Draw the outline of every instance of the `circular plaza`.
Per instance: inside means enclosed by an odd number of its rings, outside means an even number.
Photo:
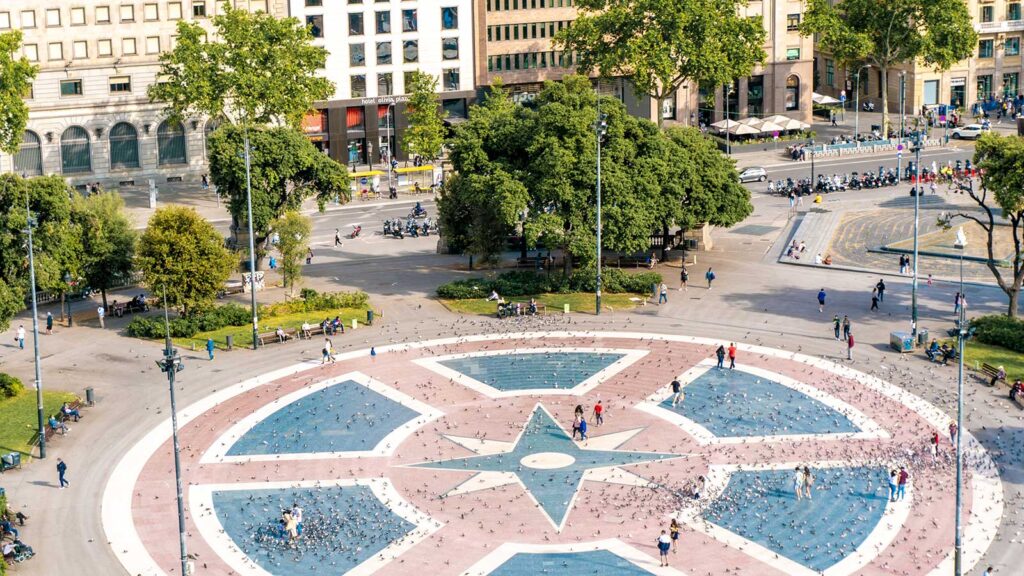
[[[348,352],[332,363],[306,362],[280,369],[218,391],[178,413],[190,560],[199,574],[257,576],[340,574],[700,574],[729,572],[760,575],[934,574],[951,573],[955,478],[948,415],[898,386],[830,361],[776,349],[737,344],[736,368],[719,367],[715,351],[724,341],[646,333],[536,332],[451,338]],[[102,517],[110,545],[128,573],[148,576],[180,574],[174,478],[170,419],[136,443],[113,471],[103,496]],[[1004,503],[997,469],[980,443],[964,434],[964,567],[976,565],[995,536]],[[659,566],[657,538],[675,518],[681,529],[667,568]],[[889,474],[903,468],[909,476],[901,497],[890,498]],[[813,480],[804,496],[796,497],[795,468],[807,467]],[[283,512],[298,512],[302,527],[290,530],[282,522]],[[578,434],[573,417],[581,406],[587,434]],[[935,453],[929,443],[937,432],[941,441]],[[673,394],[672,380],[681,382],[682,395]]]

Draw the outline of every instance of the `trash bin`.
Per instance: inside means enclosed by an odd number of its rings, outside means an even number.
[[[923,346],[928,344],[929,338],[929,332],[927,328],[922,328],[918,330],[917,343]]]
[[[86,387],[85,392],[86,402],[88,406],[93,406],[95,403],[95,398],[94,389],[91,387]]]
[[[367,310],[366,315],[366,322],[368,326],[372,326],[374,318],[374,312],[371,308],[371,310]]]
[[[890,346],[895,350],[901,353],[913,352],[914,348],[914,340],[913,336],[910,332],[894,331],[890,333]]]
[[[233,335],[228,334],[230,335],[226,335],[226,349],[228,350],[232,350],[233,346]]]

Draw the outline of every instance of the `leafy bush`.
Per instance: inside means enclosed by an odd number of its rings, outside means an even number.
[[[0,373],[0,398],[11,398],[21,393],[24,389],[23,383],[17,378],[8,374]]]
[[[129,336],[148,339],[161,339],[165,337],[166,331],[162,317],[147,317],[137,316],[126,326],[126,331]],[[173,338],[186,338],[194,336],[199,331],[200,319],[194,318],[174,318],[169,321],[170,333]]]
[[[301,299],[283,302],[261,307],[260,316],[268,316],[328,310],[333,310],[341,308],[364,308],[368,306],[369,300],[368,294],[362,291],[348,292],[319,293],[312,289],[305,288],[300,293]]]
[[[992,314],[971,319],[971,326],[976,329],[975,337],[982,343],[999,346],[1017,352],[1024,353],[1024,321],[999,314]]]
[[[474,278],[454,281],[438,286],[436,293],[442,299],[460,299],[487,298],[493,290],[503,297],[515,297],[546,293],[594,292],[596,286],[595,269],[578,269],[568,278],[561,274],[542,274],[531,271],[513,271],[504,273],[494,279]],[[661,275],[653,272],[630,274],[616,268],[605,268],[602,273],[602,290],[607,293],[648,293],[652,284],[656,284],[662,281]]]

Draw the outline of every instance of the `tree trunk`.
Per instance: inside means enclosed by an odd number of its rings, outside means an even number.
[[[667,261],[668,257],[668,251],[671,240],[669,232],[669,228],[667,223],[662,223],[662,230],[663,244],[661,250],[661,256],[660,260],[663,262]]]
[[[882,101],[881,105],[882,109],[882,138],[888,138],[889,115],[888,106],[888,92],[887,77],[888,71],[887,67],[881,66],[880,67],[881,97]]]
[[[1009,302],[1007,314],[1010,318],[1018,318],[1018,304],[1020,289],[1019,285],[1008,293],[1009,297]]]
[[[101,299],[104,310],[108,310],[107,298],[106,289],[107,288],[103,287],[100,289],[101,293]]]
[[[62,323],[65,319],[65,293],[61,291],[60,300],[60,320]]]

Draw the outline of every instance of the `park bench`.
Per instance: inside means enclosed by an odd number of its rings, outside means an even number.
[[[544,269],[548,264],[548,258],[541,256],[528,256],[524,258],[523,257],[517,258],[516,266],[521,269],[540,270]]]
[[[324,333],[323,325],[317,324],[316,325],[312,325],[308,331],[309,336],[307,337],[311,340],[313,336],[321,335],[325,334]],[[300,329],[299,334],[299,338],[306,338],[305,333],[304,335]]]
[[[507,303],[499,303],[496,314],[498,318],[517,316],[533,315],[528,312],[529,308],[529,302],[509,302]],[[536,305],[536,315],[542,315],[546,314],[546,305],[538,302]],[[519,313],[515,313],[517,304]]]
[[[293,328],[283,330],[284,334],[284,338],[279,337],[275,331],[258,334],[258,341],[261,346],[269,343],[284,342],[284,341],[297,338],[298,329]]]
[[[986,363],[982,364],[981,372],[985,375],[985,380],[993,385],[997,382],[1006,382],[1005,375],[1001,378],[999,378],[999,372],[998,368]]]
[[[57,429],[49,425],[48,417],[44,427],[44,432],[46,441],[49,442],[53,436],[57,435]],[[62,423],[66,423],[70,418],[69,416],[60,411],[53,415],[57,422]],[[80,411],[84,404],[81,400],[76,400],[69,403],[69,408]],[[39,437],[37,433],[31,444],[34,445],[38,445],[39,441]],[[62,432],[60,435],[64,435]]]
[[[127,313],[131,313],[144,312],[148,311],[150,307],[149,303],[145,300],[141,301],[133,299],[127,302],[116,302],[111,307],[111,312],[118,318],[122,317]]]
[[[226,284],[218,291],[217,296],[219,298],[223,298],[229,295],[240,294],[244,292],[244,285],[240,282],[232,283]]]
[[[642,264],[645,267],[649,266],[649,256],[645,255],[629,255],[610,257],[602,259],[602,267],[612,267],[621,268],[632,265],[635,268],[640,268]]]

